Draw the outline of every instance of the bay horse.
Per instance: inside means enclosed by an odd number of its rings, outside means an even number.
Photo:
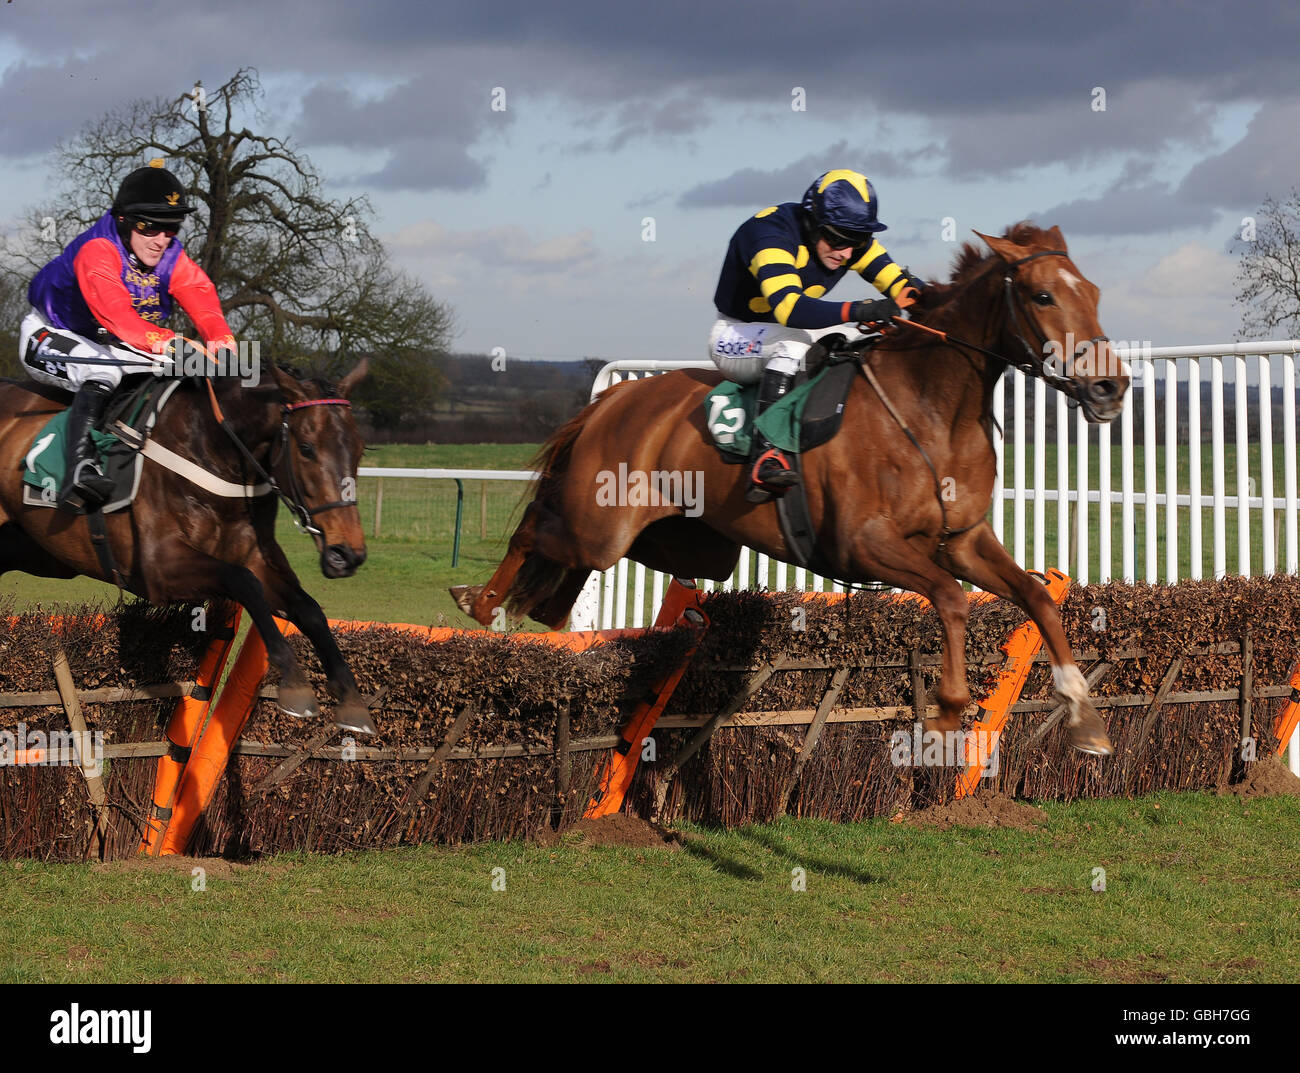
[[[273,365],[253,387],[227,375],[183,380],[159,415],[150,439],[192,467],[188,476],[145,457],[132,506],[103,516],[115,578],[95,550],[87,517],[23,502],[23,460],[41,426],[70,402],[70,393],[30,381],[0,380],[0,574],[14,569],[49,578],[93,577],[157,604],[225,597],[245,607],[265,643],[269,659],[282,673],[277,702],[284,711],[301,718],[320,715],[318,701],[273,616],[287,618],[308,638],[320,658],[337,705],[333,721],[343,729],[374,734],[374,724],[318,603],[302,588],[273,532],[281,496],[317,543],[322,573],[329,578],[351,577],[367,556],[354,487],[363,446],[346,398],[369,368],[364,358],[336,386],[300,379]]]
[[[1074,265],[1061,232],[1022,221],[997,238],[979,234],[992,253],[964,243],[949,282],[928,287],[911,315],[928,332],[898,324],[861,359],[880,389],[865,375],[854,378],[837,436],[800,456],[818,554],[844,583],[881,582],[925,595],[940,616],[945,640],[935,728],[955,731],[969,700],[964,643],[969,602],[958,578],[1018,604],[1039,627],[1050,653],[1056,690],[1067,708],[1072,745],[1089,754],[1110,755],[1111,746],[1046,588],[1015,563],[987,523],[996,471],[992,407],[993,389],[1009,363],[1041,377],[1076,400],[1090,422],[1110,422],[1120,413],[1130,378],[1097,323],[1099,291]],[[624,557],[678,576],[723,580],[731,575],[743,546],[792,562],[774,507],[745,502],[749,467],[724,464],[707,432],[704,399],[722,375],[692,369],[613,385],[554,434],[537,459],[542,476],[498,570],[485,585],[452,590],[461,608],[487,626],[498,608],[560,628],[591,571],[606,569]],[[613,472],[692,474],[704,493],[692,516],[663,497],[597,497]]]

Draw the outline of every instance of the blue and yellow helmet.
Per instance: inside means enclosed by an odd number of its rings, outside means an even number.
[[[816,228],[855,245],[863,245],[869,242],[873,233],[888,229],[877,218],[878,200],[872,183],[861,173],[845,169],[836,169],[827,172],[817,178],[804,194],[801,205],[810,215]]]

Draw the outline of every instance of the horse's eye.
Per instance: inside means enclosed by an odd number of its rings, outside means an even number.
[[[309,443],[305,441],[299,441],[298,444],[300,452],[304,458],[314,458],[315,454],[314,447]]]
[[[1043,291],[1039,291],[1033,295],[1033,301],[1040,306],[1047,306],[1053,304],[1053,297],[1049,292]]]

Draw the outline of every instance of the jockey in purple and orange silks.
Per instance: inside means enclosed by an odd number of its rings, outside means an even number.
[[[178,180],[156,159],[126,176],[108,213],[77,237],[36,275],[27,292],[33,310],[22,321],[19,347],[24,367],[34,380],[75,392],[67,427],[67,475],[57,505],[78,513],[97,510],[113,489],[100,469],[89,435],[125,372],[154,372],[159,367],[147,355],[174,355],[177,335],[165,326],[176,302],[192,320],[211,351],[223,346],[236,349],[211,279],[186,254],[176,236],[186,216],[193,211]]]
[[[887,228],[877,220],[878,201],[873,186],[862,173],[838,168],[816,178],[799,203],[787,203],[762,210],[741,225],[730,240],[714,299],[718,315],[709,337],[709,357],[726,377],[741,384],[759,382],[758,413],[788,392],[814,339],[845,323],[884,322],[901,308],[924,284],[894,261],[873,235]],[[762,503],[800,481],[783,454],[755,432],[748,502]],[[886,297],[876,301],[831,302],[821,299],[849,270],[857,273]]]

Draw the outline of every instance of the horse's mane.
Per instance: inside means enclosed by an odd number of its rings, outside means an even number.
[[[320,376],[313,376],[303,369],[285,362],[276,362],[277,367],[301,383],[314,385],[321,393],[321,397],[331,397],[338,394],[338,383]],[[265,363],[263,363],[263,376],[266,375]]]
[[[922,299],[918,304],[920,310],[930,310],[944,304],[952,295],[953,290],[968,283],[983,270],[996,255],[979,244],[969,240],[962,243],[952,262],[949,281],[945,283],[932,283],[923,293]],[[1031,221],[1022,220],[1007,227],[1001,236],[1021,246],[1030,246],[1041,239],[1045,232]]]

